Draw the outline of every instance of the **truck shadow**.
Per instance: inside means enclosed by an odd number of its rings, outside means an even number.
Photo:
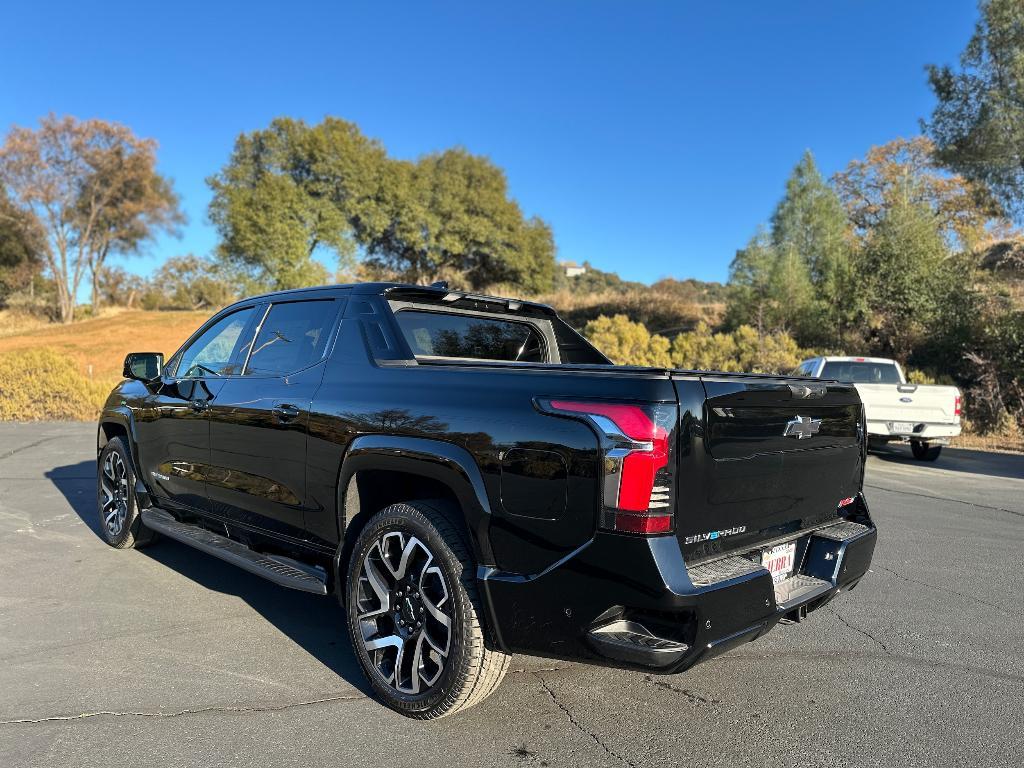
[[[945,447],[937,460],[933,462],[920,461],[912,457],[909,447],[899,446],[886,446],[871,449],[870,455],[887,463],[911,465],[925,469],[932,467],[949,471],[1016,479],[1024,478],[1024,455],[996,453],[976,450]]]
[[[138,552],[194,581],[207,589],[239,597],[288,637],[355,688],[368,695],[372,692],[360,669],[348,638],[344,614],[333,596],[322,597],[280,587],[178,542],[164,538],[157,543]],[[95,461],[84,461],[77,464],[56,467],[45,475],[61,493],[81,520],[98,538],[102,538],[96,508]]]

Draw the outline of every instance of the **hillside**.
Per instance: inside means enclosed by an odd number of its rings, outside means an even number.
[[[51,324],[22,333],[0,336],[0,357],[11,352],[47,348],[67,355],[77,363],[81,374],[96,381],[113,382],[120,378],[125,355],[132,351],[157,351],[170,355],[210,316],[210,312],[164,311],[146,311],[137,310],[122,312],[92,320],[87,320],[67,325]]]

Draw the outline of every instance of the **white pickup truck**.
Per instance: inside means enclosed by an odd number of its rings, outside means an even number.
[[[933,462],[939,455],[942,447],[961,432],[961,391],[953,386],[907,384],[903,370],[897,362],[891,359],[867,357],[838,357],[828,356],[804,360],[795,373],[816,378],[831,379],[854,384],[865,406],[869,444],[880,444],[892,441],[909,442],[914,458]]]

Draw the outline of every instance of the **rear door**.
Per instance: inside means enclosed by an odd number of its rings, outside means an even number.
[[[860,417],[861,401],[853,385],[794,379],[723,375],[701,377],[706,398],[698,414],[690,413],[691,423],[680,430],[681,439],[677,504],[677,534],[686,555],[695,559],[730,551],[744,549],[836,518],[841,500],[857,495],[860,487],[863,458]],[[681,402],[695,402],[692,391],[696,377],[676,381]]]
[[[251,349],[240,375],[227,381],[210,407],[211,466],[206,483],[213,514],[227,520],[296,539],[304,538],[304,516],[306,493],[306,445],[310,404],[322,380],[325,362],[344,299],[340,291],[316,291],[313,298],[291,299],[261,306],[262,314]]]

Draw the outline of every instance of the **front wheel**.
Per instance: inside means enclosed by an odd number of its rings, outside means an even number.
[[[135,495],[135,476],[131,457],[123,440],[115,436],[104,446],[99,455],[97,465],[97,503],[101,535],[108,544],[116,548],[140,548],[154,541],[157,534],[142,523]]]
[[[488,645],[483,623],[483,610],[475,582],[475,567],[463,534],[433,502],[395,503],[375,515],[361,531],[348,564],[346,606],[348,629],[357,658],[377,696],[390,707],[407,716],[420,719],[440,718],[479,703],[497,688],[512,657]]]
[[[911,442],[911,448],[914,458],[925,461],[934,461],[940,456],[942,445],[933,445],[917,440]]]

